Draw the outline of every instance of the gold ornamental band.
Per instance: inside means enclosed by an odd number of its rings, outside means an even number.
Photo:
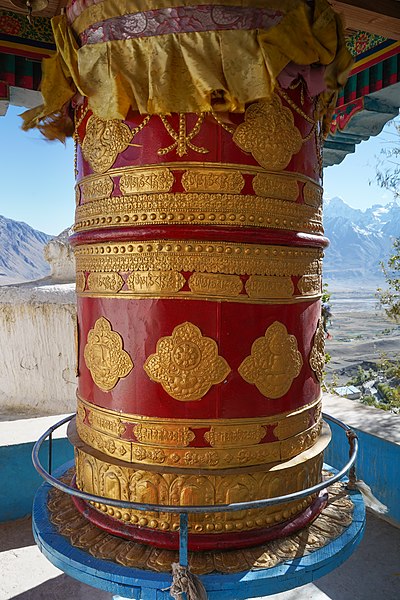
[[[90,446],[110,456],[114,456],[123,461],[167,466],[219,468],[260,464],[290,458],[312,446],[318,438],[321,428],[321,398],[295,411],[266,418],[238,419],[183,420],[152,418],[139,415],[126,415],[97,407],[78,398],[76,427],[80,438]],[[196,430],[206,430],[203,435],[206,447],[189,447],[196,437]],[[272,429],[277,441],[263,444],[260,443],[267,433],[267,427]],[[124,436],[127,428],[134,431],[135,441]]]
[[[149,446],[115,438],[107,434],[98,432],[77,419],[76,425],[78,434],[83,442],[109,456],[116,457],[124,462],[150,465],[167,466],[185,468],[199,468],[218,469],[232,467],[251,466],[290,459],[312,446],[318,438],[322,425],[320,421],[303,432],[284,441],[222,449],[209,447],[171,448],[162,448],[158,446]],[[212,436],[216,432],[211,432]]]
[[[81,270],[76,273],[76,291],[79,296],[86,297],[101,297],[133,299],[158,298],[205,299],[209,301],[225,301],[258,304],[266,304],[306,302],[321,298],[322,280],[320,275],[303,275],[298,282],[298,289],[299,293],[295,293],[295,288],[291,277],[252,275],[244,283],[239,275],[194,272],[188,276],[176,271],[153,271],[134,271],[125,277],[117,272],[88,273],[87,278]]]
[[[76,194],[78,203],[85,204],[93,201],[110,198],[114,189],[118,186],[124,196],[139,194],[149,194],[167,192],[171,192],[176,181],[180,179],[185,192],[240,194],[245,184],[244,176],[252,176],[252,188],[256,195],[267,198],[273,198],[294,203],[301,196],[305,204],[318,208],[322,208],[322,187],[314,180],[300,173],[287,171],[275,172],[266,170],[260,167],[240,164],[222,163],[181,162],[179,163],[164,163],[157,165],[128,166],[121,169],[109,169],[106,174],[99,175],[94,174],[83,177],[76,185]]]
[[[107,460],[98,454],[94,456],[88,446],[76,447],[76,481],[79,489],[105,497],[143,503],[182,505],[212,505],[254,500],[288,494],[314,485],[320,482],[323,459],[323,452],[330,440],[330,428],[326,426],[315,445],[293,459],[277,464],[268,464],[262,469],[253,468],[245,472],[241,469],[230,469],[218,473],[199,470],[193,472],[144,470],[111,458]],[[306,499],[264,509],[255,509],[233,513],[202,514],[189,516],[191,533],[215,533],[248,530],[274,525],[300,512],[314,499],[310,496]],[[176,530],[179,525],[178,515],[130,510],[119,511],[107,505],[96,504],[95,507],[118,519],[159,530]]]
[[[120,272],[124,273],[146,271],[187,271],[191,272],[246,275],[289,276],[322,275],[322,249],[268,245],[182,240],[177,241],[163,240],[147,240],[146,242],[100,243],[82,245],[75,247],[76,268],[78,272],[101,273]]]
[[[102,228],[167,224],[173,225],[180,224],[230,226],[235,225],[299,231],[315,234],[323,234],[322,217],[322,209],[282,200],[251,195],[212,193],[154,193],[152,194],[138,194],[134,196],[115,196],[111,198],[94,201],[78,206],[76,210],[74,231],[78,232],[85,230],[94,230]]]

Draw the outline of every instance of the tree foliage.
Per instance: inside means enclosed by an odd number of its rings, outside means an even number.
[[[395,323],[400,323],[400,237],[393,241],[393,252],[387,262],[381,262],[381,266],[387,285],[386,289],[378,288],[377,293],[378,299],[383,307],[388,318]],[[391,125],[395,128],[397,139],[395,143],[389,148],[382,150],[376,169],[376,178],[378,185],[392,192],[396,199],[400,199],[400,123],[392,121]]]
[[[396,238],[393,243],[393,253],[386,263],[381,262],[381,267],[386,281],[387,287],[386,289],[378,288],[377,295],[381,305],[382,305],[388,318],[395,323],[400,323],[400,238]]]
[[[400,137],[400,123],[392,121],[391,124],[396,130],[395,134],[399,139],[389,147],[382,150],[376,166],[376,180],[379,186],[393,193],[394,197],[399,200],[400,196],[400,145],[399,141]]]

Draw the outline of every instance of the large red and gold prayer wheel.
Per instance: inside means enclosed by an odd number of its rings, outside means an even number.
[[[340,49],[335,18],[324,0],[284,2],[265,8],[265,2],[229,2],[197,6],[193,2],[149,3],[118,13],[115,3],[73,2],[67,9],[69,25],[62,21],[54,28],[65,75],[67,64],[75,87],[85,99],[75,107],[76,171],[76,217],[74,239],[77,273],[79,364],[78,411],[69,435],[76,448],[76,483],[80,489],[107,498],[162,505],[214,505],[262,499],[301,491],[320,482],[323,455],[330,433],[321,423],[321,382],[324,359],[324,335],[320,318],[321,274],[323,249],[321,167],[321,97],[325,65],[334,64]],[[189,519],[189,547],[196,550],[253,545],[306,523],[319,512],[320,499],[312,497],[262,509],[191,515]],[[165,547],[176,547],[179,515],[112,508],[105,502],[83,507],[87,517],[115,534]],[[298,36],[283,60],[282,50],[294,25]]]
[[[313,120],[314,102],[301,96],[301,85],[293,91],[279,91],[268,101],[250,104],[244,115],[229,115],[229,126],[214,115],[173,114],[169,117],[130,115],[124,122],[103,122],[84,106],[78,110],[79,164],[75,234],[80,349],[77,430],[77,484],[83,490],[114,498],[157,504],[220,504],[265,498],[301,490],[320,482],[323,451],[330,436],[321,434],[320,378],[323,361],[323,334],[319,326],[322,258],[321,191],[318,181],[318,131]],[[207,548],[224,541],[240,544],[262,539],[267,530],[298,515],[313,502],[313,497],[267,509],[191,516],[192,547]],[[129,524],[128,535],[166,545],[174,538],[163,534],[178,529],[178,516],[118,510],[106,505],[97,507],[110,517],[98,521],[113,530],[113,519]]]

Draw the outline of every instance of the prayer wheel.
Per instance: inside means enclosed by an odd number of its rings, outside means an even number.
[[[76,218],[73,239],[77,268],[79,375],[77,418],[68,433],[76,451],[76,484],[81,490],[108,498],[163,505],[216,505],[274,497],[306,489],[320,482],[324,450],[331,436],[321,419],[321,383],[324,361],[324,334],[320,318],[321,276],[323,249],[321,167],[322,116],[327,107],[326,86],[350,66],[337,19],[325,1],[225,2],[197,5],[193,2],[138,1],[134,5],[106,2],[73,2],[54,26],[60,61],[68,65],[75,105],[76,175]],[[304,526],[321,511],[321,498],[313,496],[262,509],[189,515],[189,548],[196,550],[251,546]],[[119,509],[105,503],[86,504],[76,499],[78,508],[91,520],[116,535],[170,549],[178,545],[179,515]]]

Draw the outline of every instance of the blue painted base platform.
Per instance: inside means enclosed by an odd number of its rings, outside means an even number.
[[[58,532],[56,526],[51,523],[47,506],[48,495],[51,489],[49,484],[43,483],[35,496],[33,508],[33,531],[38,547],[50,562],[70,576],[93,587],[109,591],[116,599],[155,600],[172,600],[168,590],[173,582],[170,574],[129,568],[110,561],[95,558],[87,552],[71,545],[70,541]],[[361,494],[357,491],[348,493],[354,505],[353,520],[350,526],[338,537],[323,547],[303,557],[287,561],[269,569],[248,570],[233,574],[212,574],[200,576],[207,592],[209,600],[245,600],[271,595],[307,584],[327,574],[342,564],[354,552],[362,537],[365,524],[365,509]],[[61,477],[74,463],[68,463],[59,469],[54,476]]]

